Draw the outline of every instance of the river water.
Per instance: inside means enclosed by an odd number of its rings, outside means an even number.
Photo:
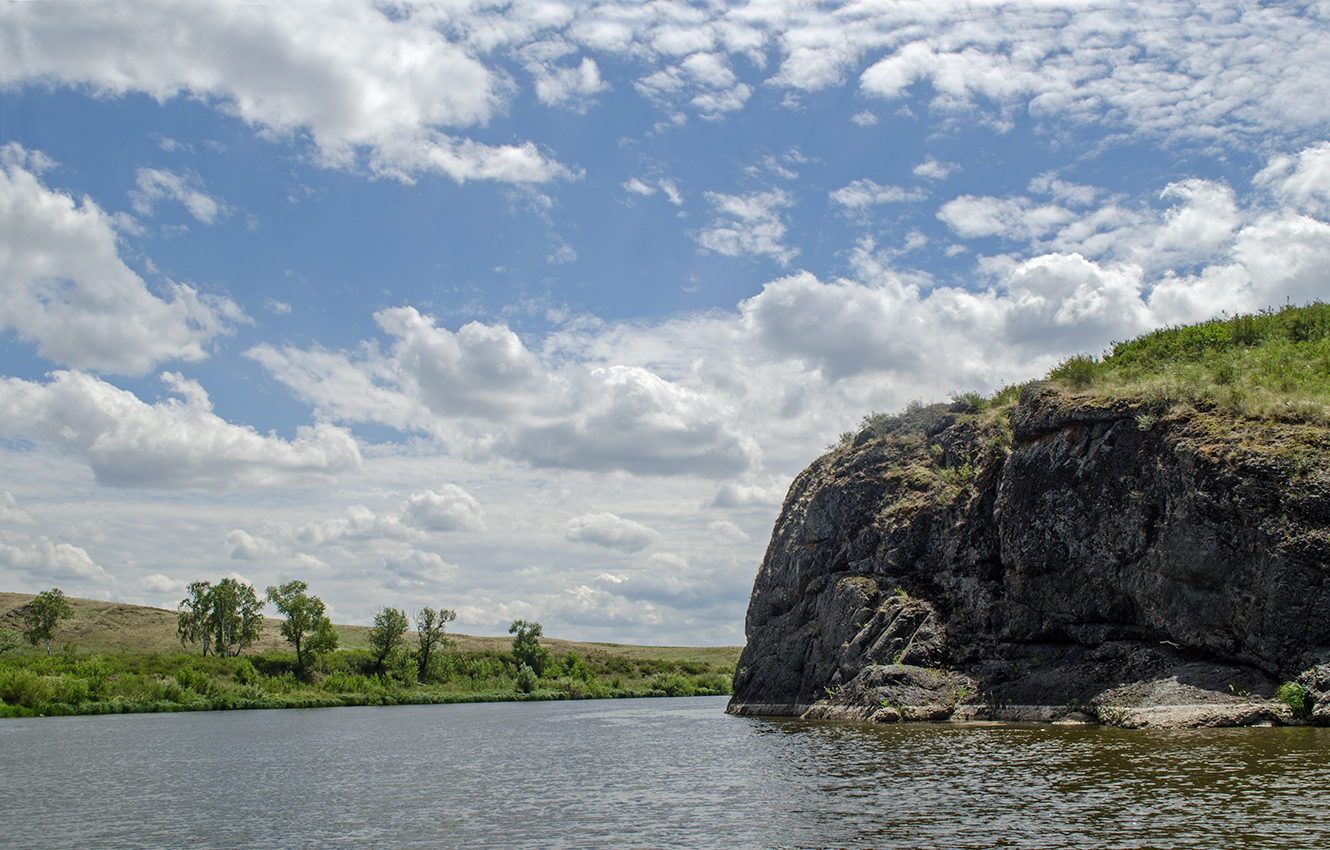
[[[1111,847],[1116,848],[1316,847],[1330,839],[1330,729],[1263,729],[1151,732],[1052,726],[859,726],[724,716],[724,697],[42,718],[0,721],[0,846],[8,848],[661,848]]]

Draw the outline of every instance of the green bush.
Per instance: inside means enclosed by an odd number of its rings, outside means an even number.
[[[51,699],[52,691],[50,680],[27,669],[0,669],[0,701],[10,704],[37,710],[45,706]]]
[[[522,664],[519,668],[515,680],[515,685],[518,691],[525,693],[532,693],[538,684],[539,678],[531,667],[526,664]]]
[[[1289,707],[1297,717],[1305,718],[1310,716],[1311,707],[1307,705],[1307,694],[1303,686],[1295,682],[1288,682],[1283,684],[1276,690],[1275,698]]]
[[[675,673],[669,673],[656,676],[652,681],[651,685],[652,689],[662,691],[668,696],[676,697],[696,696],[697,688],[693,680],[681,674]]]
[[[1063,382],[1076,389],[1083,389],[1092,384],[1099,372],[1100,363],[1093,355],[1077,354],[1063,360],[1047,375],[1050,380]]]

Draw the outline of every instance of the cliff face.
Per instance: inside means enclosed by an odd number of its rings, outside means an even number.
[[[1296,713],[1270,699],[1280,682],[1298,679],[1307,693],[1306,714],[1330,721],[1330,646],[1330,480],[1322,464],[1330,449],[1324,429],[1304,425],[1242,422],[1213,412],[1158,413],[1137,402],[1098,403],[1069,396],[1051,384],[1028,385],[1010,415],[978,415],[958,406],[916,413],[919,428],[882,435],[866,429],[848,446],[822,457],[794,480],[754,586],[746,623],[748,641],[736,672],[731,712],[846,717],[878,720],[1087,715],[1129,726],[1292,721]]]

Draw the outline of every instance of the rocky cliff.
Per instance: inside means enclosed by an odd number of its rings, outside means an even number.
[[[746,620],[747,644],[736,671],[730,712],[892,721],[918,719],[1081,719],[1138,727],[1330,721],[1330,453],[1330,437],[1321,426],[1240,419],[1217,411],[1078,397],[1051,383],[1025,386],[1016,404],[983,412],[964,404],[917,409],[876,423],[817,461],[793,482],[756,580]]]

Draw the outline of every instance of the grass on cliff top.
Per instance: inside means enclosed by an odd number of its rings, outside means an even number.
[[[1080,353],[1061,362],[1046,377],[1075,391],[1106,397],[1134,397],[1161,404],[1186,403],[1214,405],[1250,419],[1275,419],[1330,424],[1330,305],[1317,303],[1215,318],[1205,322],[1158,329],[1129,341],[1116,343],[1100,357]]]
[[[1225,315],[1199,323],[1161,328],[1125,342],[1118,342],[1101,355],[1079,354],[1069,357],[1050,370],[1043,380],[1057,382],[1075,393],[1106,398],[1137,398],[1156,405],[1193,404],[1212,406],[1247,419],[1330,424],[1330,304],[1315,302],[1307,305],[1262,310],[1252,314]],[[895,415],[874,412],[865,416],[857,429],[843,433],[831,449],[847,448],[862,431],[870,428],[877,439],[921,439],[928,425],[956,405],[997,418],[1013,406],[1023,385],[1009,385],[988,396],[973,392],[953,395],[951,405],[914,402]]]

